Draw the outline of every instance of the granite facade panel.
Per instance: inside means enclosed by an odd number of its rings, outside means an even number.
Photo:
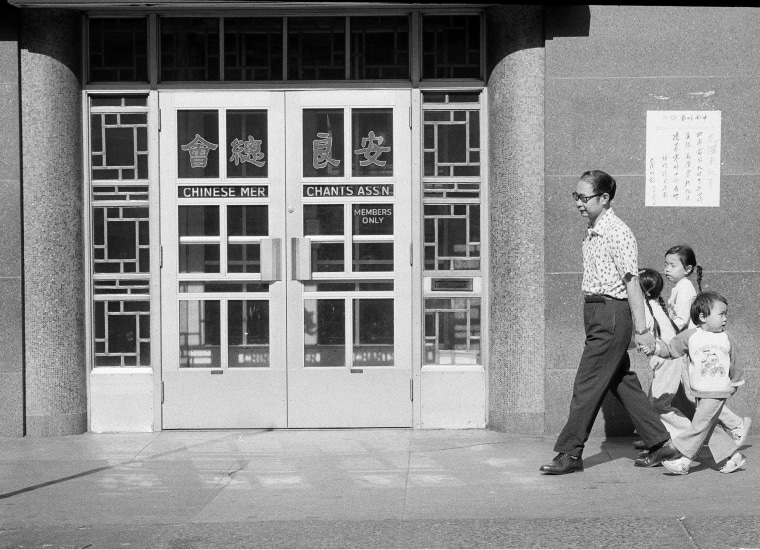
[[[721,111],[721,175],[738,175],[757,173],[760,167],[760,142],[753,138],[760,123],[760,110],[753,107],[760,92],[760,77],[729,76],[711,77],[702,76],[669,78],[611,78],[599,76],[580,78],[562,78],[546,75],[546,132],[547,174],[559,176],[578,175],[593,166],[615,175],[644,175],[646,168],[646,111]]]
[[[644,77],[741,76],[757,77],[760,54],[760,41],[757,36],[757,30],[760,26],[760,13],[753,7],[684,6],[644,6],[590,5],[588,36],[555,36],[547,42],[547,75],[570,78],[601,77],[638,78]]]

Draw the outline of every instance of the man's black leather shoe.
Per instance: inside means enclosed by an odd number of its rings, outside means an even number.
[[[646,443],[642,440],[637,440],[633,442],[633,444],[634,448],[638,450],[643,450],[648,449],[648,447]]]
[[[581,457],[573,457],[566,453],[559,453],[551,462],[540,467],[540,471],[545,474],[559,475],[579,471],[583,471],[583,462]]]
[[[676,449],[669,439],[667,442],[657,449],[648,453],[648,455],[644,457],[636,459],[635,466],[640,467],[654,467],[660,465],[663,460],[671,460],[680,457],[681,453]]]

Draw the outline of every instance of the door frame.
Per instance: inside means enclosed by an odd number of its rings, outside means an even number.
[[[409,343],[409,364],[405,374],[411,384],[411,401],[407,426],[411,427],[418,424],[419,414],[419,374],[422,354],[421,341],[421,309],[419,285],[414,283],[418,280],[420,269],[420,261],[414,261],[419,255],[418,247],[421,225],[420,220],[419,191],[417,183],[419,166],[419,155],[414,153],[419,147],[418,139],[420,131],[418,124],[412,124],[415,101],[418,109],[419,103],[419,90],[400,89],[409,99],[409,119],[411,146],[411,152],[408,165],[404,168],[408,171],[408,181],[411,188],[411,203],[407,214],[411,219],[411,231],[406,235],[410,243],[394,240],[396,246],[406,249],[408,244],[411,266],[407,282],[407,294],[412,300],[409,316],[408,325],[411,336]],[[158,364],[156,384],[160,389],[156,398],[156,408],[154,412],[157,427],[164,430],[163,411],[163,392],[164,368],[162,351],[162,360]],[[170,94],[181,94],[201,98],[205,95],[214,96],[232,93],[226,90],[200,90],[196,91],[178,90],[165,90]],[[289,255],[282,262],[282,281],[288,282],[292,269],[288,265]],[[165,329],[162,322],[153,327],[162,336],[157,340],[159,349],[163,350]],[[156,286],[163,290],[164,271],[162,267]],[[163,305],[158,310],[159,319],[164,311],[163,307],[165,296],[159,291],[159,302]],[[160,227],[168,222],[162,218],[152,226],[157,227],[160,235]],[[249,90],[253,93],[278,93],[273,90]],[[327,90],[309,90],[306,92],[325,93],[336,92],[328,88]],[[295,90],[283,93],[287,101],[288,93],[301,93],[307,90]],[[163,162],[177,162],[173,155],[169,155]],[[159,214],[164,207],[160,198],[156,210]],[[286,426],[290,426],[290,413],[286,412]],[[166,243],[162,240],[156,239],[159,244],[158,250]],[[167,182],[174,191],[175,181]],[[350,88],[345,88],[346,94],[354,91]],[[157,171],[160,181],[162,178],[162,172]],[[168,191],[158,190],[159,196]],[[285,242],[281,253],[285,255]],[[390,91],[383,87],[380,91],[386,92]],[[290,391],[286,389],[286,400]],[[156,187],[161,188],[163,181]],[[302,207],[304,201],[298,201]],[[397,297],[397,303],[402,303]],[[292,303],[289,298],[286,303]],[[300,183],[298,189],[300,194]]]

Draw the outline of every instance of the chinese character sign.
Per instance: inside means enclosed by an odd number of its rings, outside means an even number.
[[[247,141],[243,141],[237,138],[232,141],[231,146],[232,155],[229,160],[237,166],[241,163],[249,163],[259,167],[263,167],[266,161],[263,160],[265,156],[262,152],[262,140],[255,140],[250,134]]]
[[[359,163],[362,168],[373,164],[383,168],[387,161],[378,158],[384,153],[391,152],[391,148],[382,146],[384,140],[384,136],[376,136],[374,131],[370,130],[367,137],[362,138],[361,142],[362,148],[354,150],[354,155],[360,155],[364,157]]]
[[[196,134],[193,140],[190,142],[181,146],[181,149],[189,153],[190,164],[192,168],[205,168],[207,165],[209,150],[215,150],[218,148],[218,144],[214,144],[204,139],[198,134]]]
[[[329,164],[333,166],[339,166],[341,161],[336,159],[332,158],[333,139],[329,133],[321,132],[317,134],[317,139],[313,140],[312,145],[312,165],[315,170],[323,169]]]
[[[648,111],[646,134],[646,181],[645,206],[719,207],[720,203],[721,115],[721,111]]]

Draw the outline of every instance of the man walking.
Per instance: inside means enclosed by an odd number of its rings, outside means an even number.
[[[616,182],[608,173],[595,170],[583,173],[572,196],[581,215],[589,219],[589,228],[583,243],[583,278],[585,345],[575,379],[568,419],[554,447],[559,454],[549,463],[540,467],[543,474],[564,474],[583,470],[582,452],[605,396],[609,390],[619,399],[630,415],[638,433],[650,449],[648,456],[637,460],[636,466],[652,467],[678,453],[669,438],[669,434],[642,389],[636,373],[631,371],[628,350],[634,325],[637,348],[654,348],[654,336],[647,330],[644,310],[645,300],[638,281],[637,244],[632,231],[610,208],[616,192]]]

